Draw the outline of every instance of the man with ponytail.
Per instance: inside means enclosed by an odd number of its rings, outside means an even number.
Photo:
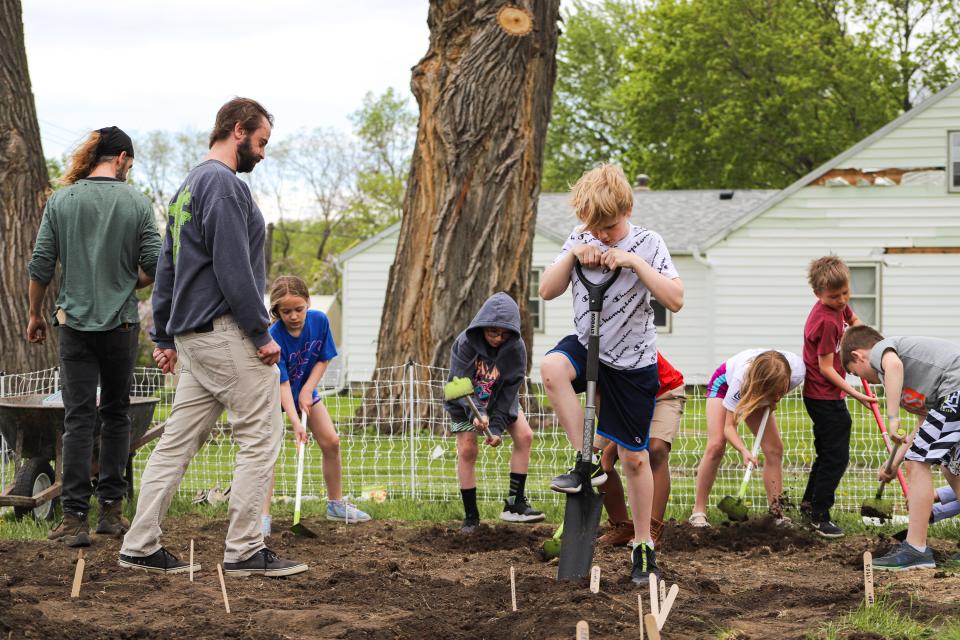
[[[62,521],[47,537],[74,547],[90,546],[88,514],[93,488],[90,475],[99,392],[100,438],[99,469],[96,490],[100,508],[96,534],[120,536],[128,525],[121,516],[121,502],[127,490],[124,474],[128,457],[130,433],[129,396],[138,347],[139,321],[135,289],[152,283],[161,243],[149,201],[125,180],[135,158],[131,137],[115,126],[93,131],[72,155],[60,189],[47,201],[29,267],[29,320],[26,332],[29,342],[44,343],[50,329],[41,304],[58,262],[62,265],[53,323],[59,327],[59,355],[64,410]]]

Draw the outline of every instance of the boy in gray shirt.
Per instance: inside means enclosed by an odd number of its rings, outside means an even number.
[[[936,567],[932,552],[926,545],[927,532],[934,496],[931,468],[933,464],[941,465],[944,476],[955,492],[960,491],[960,478],[957,474],[960,454],[960,346],[940,339],[921,337],[893,337],[885,339],[873,328],[861,325],[847,330],[841,342],[841,356],[845,370],[872,383],[883,383],[887,400],[898,397],[900,406],[919,417],[917,425],[910,433],[899,436],[900,423],[899,410],[887,405],[887,426],[899,448],[889,470],[882,466],[879,473],[880,481],[888,481],[894,477],[900,462],[905,458],[910,479],[909,524],[906,540],[893,548],[888,554],[873,561],[874,569],[895,571]]]

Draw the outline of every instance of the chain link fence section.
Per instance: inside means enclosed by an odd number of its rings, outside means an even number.
[[[450,420],[443,407],[443,387],[447,378],[447,370],[413,363],[377,370],[371,382],[347,385],[345,368],[322,380],[320,393],[340,437],[343,493],[355,500],[404,497],[424,501],[459,500],[456,472],[456,438],[449,433]],[[524,384],[520,404],[535,433],[526,491],[534,505],[561,502],[564,496],[548,490],[549,479],[571,466],[575,455],[540,385]],[[863,499],[873,495],[877,485],[875,472],[887,455],[872,413],[854,400],[847,401],[853,420],[849,467],[838,490],[836,509],[857,513]],[[681,426],[671,452],[671,503],[677,516],[692,507],[696,469],[706,444],[705,394],[703,386],[689,386]],[[815,454],[811,426],[798,388],[781,401],[775,414],[784,444],[784,485],[790,497],[799,504]],[[222,491],[231,484],[237,445],[231,436],[230,417],[224,412],[210,433],[206,444],[191,463],[178,491],[189,499],[218,486]],[[478,499],[488,501],[502,500],[507,494],[512,443],[507,436],[500,447],[494,449],[481,443],[477,464]],[[134,375],[133,395],[159,397],[153,423],[162,424],[169,415],[175,392],[176,378],[151,368],[137,368]],[[60,385],[57,368],[0,377],[0,396],[55,393]],[[295,490],[296,450],[288,424],[276,467],[275,500],[291,500]],[[744,470],[739,454],[729,446],[711,496],[710,504],[736,491]],[[306,451],[304,495],[315,499],[325,495],[321,450],[312,440]],[[0,478],[9,487],[17,464],[9,442],[1,441]],[[758,509],[766,504],[761,472],[757,472],[748,489],[747,501]],[[139,478],[155,442],[136,452],[133,477]],[[895,482],[885,495],[896,498],[897,513],[904,513],[905,506]],[[753,442],[741,424],[746,442]],[[882,396],[882,387],[873,389]]]

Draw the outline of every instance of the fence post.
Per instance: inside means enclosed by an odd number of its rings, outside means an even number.
[[[0,489],[6,486],[6,472],[7,444],[5,438],[1,432],[0,435]],[[4,373],[0,373],[0,398],[6,397],[6,376]]]
[[[410,436],[410,468],[411,498],[415,500],[416,494],[416,476],[415,427],[414,404],[414,391],[415,387],[414,378],[414,364],[411,358],[407,365],[409,373],[408,404],[408,412]]]

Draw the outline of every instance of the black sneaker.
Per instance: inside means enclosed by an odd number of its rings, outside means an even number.
[[[575,494],[581,491],[582,478],[575,468],[567,472],[556,477],[551,481],[550,488],[555,491],[570,494]],[[598,456],[593,456],[591,461],[589,474],[592,487],[596,487],[604,484],[607,480],[607,475],[600,465]]]
[[[646,543],[641,543],[634,546],[632,550],[632,569],[631,578],[634,583],[640,585],[645,585],[649,583],[649,577],[651,574],[660,577],[660,572],[656,564],[656,557],[655,550]]]
[[[479,518],[473,517],[466,517],[463,522],[460,532],[465,535],[470,535],[474,533],[479,529],[480,523]]]
[[[509,522],[538,522],[545,520],[545,515],[540,511],[533,509],[527,500],[525,496],[516,501],[515,496],[512,496],[505,500],[504,508],[500,515],[500,519]]]
[[[811,520],[809,525],[812,530],[822,537],[829,538],[839,538],[845,535],[843,530],[828,518]]]
[[[238,562],[223,562],[223,573],[232,576],[239,576],[262,575],[269,577],[278,577],[292,575],[304,572],[309,568],[305,563],[283,559],[270,549],[264,547],[245,560]]]
[[[148,572],[170,574],[184,573],[190,571],[190,564],[180,560],[162,546],[158,551],[148,556],[139,557],[120,554],[118,564],[123,567],[141,570]],[[193,563],[193,572],[199,572],[201,568],[200,563]]]
[[[63,521],[48,533],[48,540],[62,542],[71,548],[89,547],[91,543],[89,536],[89,526],[86,514],[82,516],[70,513],[65,513]]]

